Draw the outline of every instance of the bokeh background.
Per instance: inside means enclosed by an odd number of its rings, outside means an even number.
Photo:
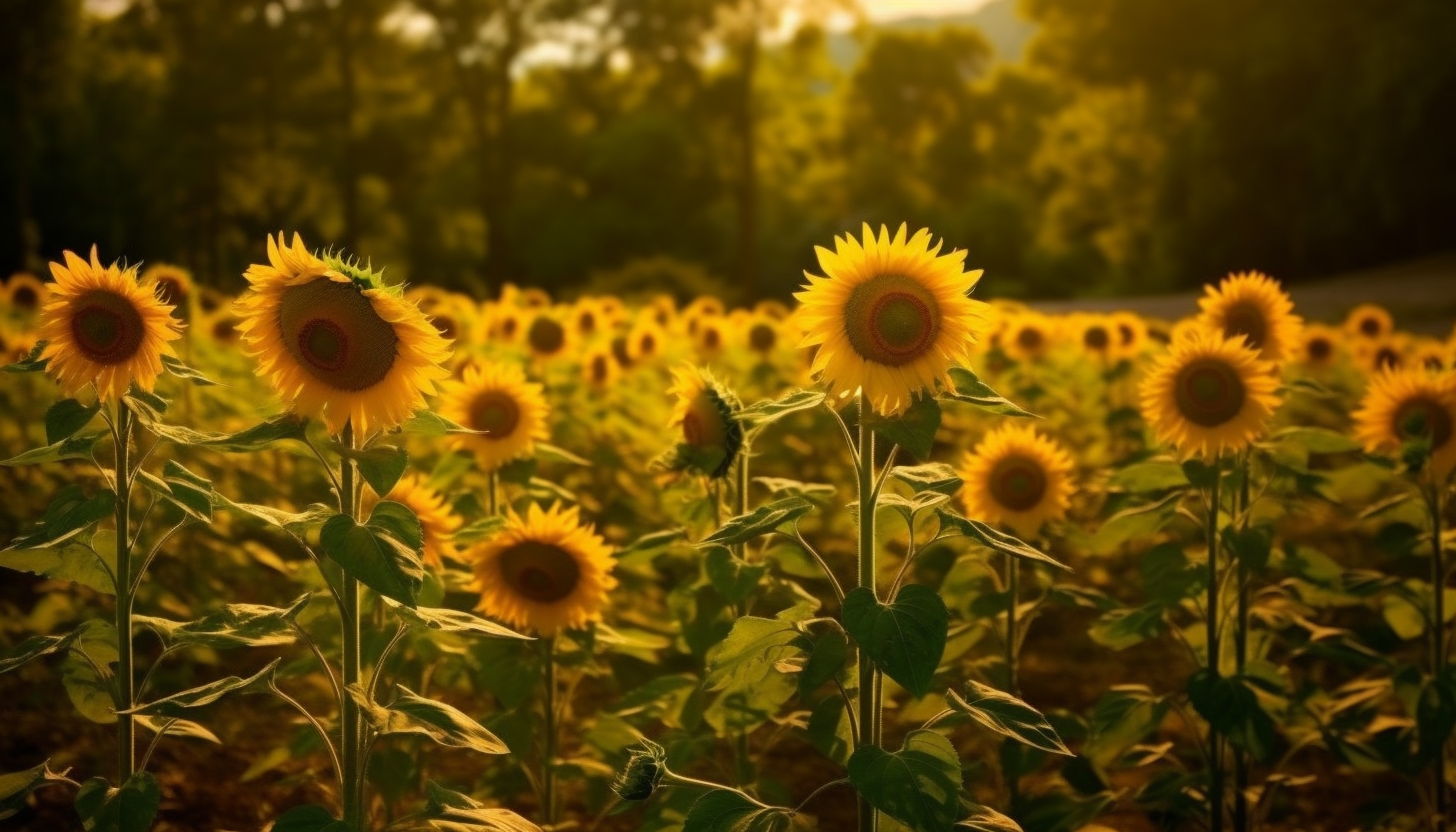
[[[205,283],[235,291],[268,232],[284,229],[363,254],[401,279],[489,295],[507,280],[565,295],[654,289],[740,301],[789,295],[813,261],[813,247],[866,221],[929,226],[986,270],[998,297],[1140,296],[1195,287],[1235,269],[1262,269],[1295,286],[1360,271],[1368,285],[1393,264],[1418,274],[1418,306],[1440,305],[1456,281],[1456,10],[1452,0],[383,0],[0,0],[0,277],[97,242],[104,259],[181,263]]]

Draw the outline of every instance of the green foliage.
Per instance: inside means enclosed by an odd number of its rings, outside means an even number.
[[[872,591],[863,586],[846,594],[843,607],[843,621],[845,629],[877,667],[916,696],[923,696],[928,693],[945,648],[948,626],[948,612],[944,602],[934,590],[917,584],[909,584],[902,587],[890,604],[877,601]]]
[[[700,545],[716,544],[722,546],[730,546],[744,543],[770,533],[813,511],[813,505],[802,497],[790,496],[765,504],[744,515],[729,519],[722,527],[703,540]]]
[[[418,554],[422,538],[419,522],[406,506],[390,501],[382,501],[375,507],[366,523],[360,524],[346,514],[337,514],[327,520],[320,530],[320,542],[323,552],[350,575],[381,595],[407,606],[416,606],[418,595],[423,585],[423,567]]]
[[[878,810],[904,823],[916,832],[942,832],[950,827],[958,813],[961,788],[961,765],[954,748],[944,736],[928,730],[918,729],[908,733],[901,750],[890,752],[871,745],[855,750],[848,763],[849,778],[856,791]]]
[[[85,832],[149,832],[161,801],[161,788],[155,777],[146,771],[132,774],[119,788],[112,788],[104,778],[97,777],[86,781],[80,788],[75,799],[75,806]]]
[[[501,740],[463,712],[448,704],[419,696],[402,685],[397,685],[397,696],[388,706],[380,706],[372,702],[361,688],[351,687],[346,691],[362,709],[373,728],[382,735],[401,734],[422,735],[443,746],[468,749],[485,754],[507,754],[509,750]]]
[[[694,802],[683,824],[683,832],[787,832],[792,826],[792,813],[784,809],[763,806],[740,792],[726,789],[715,789],[707,792]]]
[[[971,680],[967,682],[967,693],[965,697],[954,691],[948,693],[948,701],[953,709],[970,717],[981,725],[997,733],[1032,747],[1046,751],[1070,756],[1071,752],[1062,741],[1052,726],[1041,713],[1014,696]]]

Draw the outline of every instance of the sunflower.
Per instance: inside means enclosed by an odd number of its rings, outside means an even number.
[[[585,338],[592,338],[603,326],[606,319],[599,306],[595,301],[583,298],[572,307],[570,315],[571,328],[578,337]]]
[[[676,399],[668,427],[681,430],[681,440],[666,466],[672,470],[695,469],[713,478],[721,478],[730,471],[743,447],[743,434],[738,415],[741,405],[733,394],[717,382],[709,371],[686,364],[673,371],[673,384],[668,393]]]
[[[1302,332],[1299,360],[1306,366],[1312,368],[1325,368],[1331,366],[1338,356],[1340,341],[1338,331],[1321,324],[1309,324]]]
[[[506,527],[494,537],[473,547],[470,553],[476,581],[471,587],[482,595],[477,609],[516,628],[533,630],[546,637],[565,629],[580,629],[599,619],[609,592],[618,584],[611,574],[613,562],[611,550],[591,525],[582,525],[577,508],[563,509],[558,505],[544,511],[533,503],[524,517],[508,510]]]
[[[726,311],[723,302],[717,297],[704,295],[696,298],[684,309],[684,317],[693,316],[720,317],[724,315]]]
[[[1076,336],[1077,342],[1085,353],[1106,362],[1114,354],[1120,353],[1120,337],[1117,330],[1109,319],[1103,316],[1088,316],[1082,320]]]
[[[760,357],[767,357],[774,352],[780,341],[779,330],[783,319],[775,318],[760,312],[749,317],[743,326],[743,337],[749,349]]]
[[[189,272],[175,265],[160,263],[147,267],[141,274],[141,283],[151,287],[156,295],[162,302],[173,306],[180,310],[189,310],[195,295],[195,288],[193,280]]]
[[[1045,522],[1065,517],[1074,488],[1072,480],[1073,460],[1056,441],[1038,434],[1033,427],[1013,425],[1000,428],[986,435],[973,451],[965,456],[959,471],[965,484],[959,494],[969,515],[993,523],[1007,525],[1023,536],[1035,536]]]
[[[1001,343],[1007,356],[1019,362],[1033,362],[1044,358],[1052,346],[1054,339],[1054,330],[1051,320],[1045,316],[1030,312],[1024,312],[1012,319],[1004,330]]]
[[[224,346],[231,346],[238,342],[240,335],[238,328],[240,320],[237,316],[224,309],[211,315],[205,316],[201,324],[202,328],[215,343]]]
[[[525,313],[514,306],[503,304],[495,304],[492,310],[491,319],[492,323],[490,331],[493,338],[506,343],[513,343],[519,340],[524,330]]]
[[[634,362],[631,353],[628,336],[623,334],[614,336],[609,343],[609,349],[617,364],[624,369],[632,368]]]
[[[1405,443],[1418,438],[1428,439],[1431,450],[1431,469],[1438,481],[1444,481],[1456,467],[1456,375],[1448,373],[1432,373],[1418,368],[1383,372],[1373,378],[1354,417],[1354,435],[1371,453],[1397,453]]]
[[[1129,311],[1119,311],[1112,314],[1111,323],[1118,336],[1117,354],[1122,358],[1131,359],[1139,355],[1145,347],[1151,335],[1147,322],[1137,314]]]
[[[1301,320],[1293,314],[1293,303],[1276,280],[1256,271],[1230,274],[1217,287],[1209,285],[1199,302],[1202,319],[1228,337],[1242,337],[1265,360],[1278,364],[1294,356],[1297,346]]]
[[[617,378],[619,371],[619,366],[611,347],[598,345],[588,350],[582,360],[582,370],[584,379],[591,388],[598,391],[608,388]]]
[[[115,264],[102,267],[94,245],[88,262],[69,251],[64,252],[65,266],[54,262],[49,265],[55,281],[37,324],[39,337],[48,342],[40,358],[49,359],[47,370],[70,396],[93,382],[101,401],[118,400],[131,383],[150,392],[163,368],[160,356],[174,354],[169,342],[180,337],[182,325],[171,314],[173,307],[163,303],[138,283],[135,268],[122,270]]]
[[[537,309],[550,307],[552,303],[551,295],[545,290],[537,287],[528,287],[519,291],[516,302],[521,307],[527,309]]]
[[[459,436],[456,440],[459,445],[473,451],[483,470],[494,471],[512,460],[532,454],[537,441],[548,439],[549,408],[541,385],[528,382],[522,369],[515,364],[495,363],[483,367],[474,365],[466,367],[462,380],[445,383],[439,407],[441,415],[472,430],[487,431],[483,434]]]
[[[615,296],[607,295],[581,299],[585,301],[589,301],[596,306],[603,323],[609,325],[621,320],[627,312],[622,300]]]
[[[776,321],[781,321],[789,317],[791,313],[787,306],[777,299],[765,299],[757,302],[752,309],[755,314],[769,318]]]
[[[1417,367],[1433,372],[1439,372],[1451,367],[1452,350],[1448,345],[1441,341],[1429,338],[1420,338],[1413,343],[1410,348],[1410,362],[1412,366]]]
[[[461,519],[454,514],[442,495],[427,485],[423,478],[415,474],[408,474],[399,480],[385,499],[403,504],[413,512],[420,522],[423,536],[423,559],[426,564],[438,567],[443,566],[442,555],[455,556],[455,550],[451,540],[453,533],[461,527]],[[381,501],[371,493],[365,500],[362,506],[365,516]]]
[[[677,309],[676,302],[671,295],[661,294],[653,297],[644,309],[643,312],[653,320],[659,328],[665,329],[669,327],[677,315]]]
[[[726,331],[728,320],[717,316],[704,316],[698,319],[699,323],[695,337],[695,345],[700,356],[705,359],[715,358],[722,354],[727,344],[728,337]]]
[[[823,277],[805,273],[808,283],[796,296],[800,301],[806,334],[802,346],[820,345],[813,366],[831,395],[845,396],[859,388],[871,408],[890,417],[903,412],[919,392],[932,390],[953,368],[966,362],[973,344],[989,318],[987,305],[966,297],[980,279],[981,271],[963,272],[965,251],[939,255],[941,243],[933,244],[929,229],[920,230],[907,240],[903,223],[892,239],[883,225],[878,238],[865,223],[862,242],[849,235],[836,239],[836,251],[815,247]]]
[[[530,316],[524,330],[525,341],[533,356],[538,359],[545,360],[555,358],[566,352],[571,342],[571,331],[559,320],[557,316],[544,307]]]
[[[1377,374],[1386,371],[1404,369],[1408,364],[1408,344],[1396,332],[1381,338],[1355,341],[1354,348],[1356,363],[1369,374]]]
[[[1272,365],[1258,356],[1242,337],[1227,338],[1212,329],[1197,329],[1174,341],[1170,349],[1149,372],[1141,387],[1142,412],[1160,441],[1171,443],[1183,454],[1213,457],[1247,447],[1264,430],[1278,403],[1276,392],[1279,383]]]
[[[651,317],[640,317],[628,334],[627,349],[631,362],[635,364],[650,360],[658,356],[664,347],[664,332]]]
[[[338,434],[349,423],[360,437],[396,426],[425,406],[425,396],[435,393],[436,383],[449,375],[441,365],[450,358],[450,346],[415,305],[404,300],[397,289],[384,286],[376,274],[335,256],[326,261],[308,251],[298,233],[286,247],[281,233],[268,239],[268,265],[252,264],[244,274],[251,286],[234,305],[245,350],[260,363],[260,375],[267,378],[287,404],[308,415],[322,415],[330,431]]]
[[[1391,335],[1394,329],[1392,317],[1388,311],[1378,305],[1366,303],[1357,306],[1348,313],[1344,323],[1344,329],[1351,338],[1362,340],[1376,341],[1381,340]]]
[[[27,272],[18,272],[11,275],[5,286],[5,298],[12,308],[24,314],[34,314],[48,299],[49,288],[41,280]]]

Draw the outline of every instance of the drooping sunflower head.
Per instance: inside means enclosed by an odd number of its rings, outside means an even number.
[[[518,629],[530,629],[546,637],[564,630],[579,629],[600,618],[610,591],[618,584],[611,574],[613,563],[611,550],[591,525],[582,525],[577,508],[565,509],[556,506],[544,511],[533,503],[523,517],[509,511],[505,528],[494,537],[473,547],[469,554],[474,566],[475,584],[471,587],[482,595],[477,609]]]
[[[524,331],[525,342],[534,357],[541,360],[548,360],[564,355],[571,343],[572,332],[560,317],[547,308],[542,306],[527,318]]]
[[[1229,338],[1241,338],[1265,360],[1278,364],[1293,357],[1297,348],[1301,321],[1293,312],[1293,302],[1274,279],[1258,272],[1232,273],[1216,286],[1209,285],[1199,302],[1202,320]]]
[[[15,272],[6,282],[4,295],[7,302],[12,309],[23,315],[31,315],[37,312],[48,299],[49,289],[41,280],[27,272]]]
[[[1372,378],[1359,408],[1354,415],[1355,435],[1371,453],[1397,454],[1408,443],[1422,439],[1429,446],[1430,470],[1439,481],[1444,481],[1456,467],[1456,375],[1449,373],[1433,373],[1417,368],[1384,372]]]
[[[1351,310],[1346,317],[1344,324],[1345,331],[1353,339],[1360,340],[1377,341],[1389,337],[1394,329],[1393,319],[1389,312],[1379,305],[1367,303],[1358,305]]]
[[[166,305],[138,282],[135,268],[123,270],[114,263],[103,268],[93,245],[89,262],[68,251],[64,252],[65,265],[53,262],[49,265],[55,281],[39,317],[39,337],[48,342],[41,356],[50,360],[46,368],[69,396],[94,382],[100,401],[117,401],[132,383],[150,392],[162,370],[161,356],[174,354],[169,342],[180,337],[182,324],[171,315],[173,307]]]
[[[486,433],[461,435],[455,440],[459,445],[473,451],[482,470],[492,471],[515,459],[530,455],[534,451],[535,443],[549,438],[549,408],[541,385],[529,382],[519,365],[503,363],[466,366],[461,380],[446,383],[440,402],[441,415],[465,427]]]
[[[170,264],[160,263],[149,266],[141,274],[141,282],[152,288],[159,300],[180,310],[188,310],[194,299],[196,291],[191,275],[186,269]]]
[[[1120,334],[1108,316],[1090,315],[1082,319],[1076,335],[1077,343],[1084,353],[1100,360],[1105,361],[1114,355],[1120,354]]]
[[[441,494],[430,487],[423,478],[416,474],[407,474],[399,480],[384,499],[403,504],[413,512],[420,522],[423,535],[423,559],[426,564],[438,567],[443,566],[442,556],[455,557],[455,549],[452,538],[463,522],[454,513]],[[381,500],[370,491],[363,501],[363,513],[366,517]]]
[[[717,382],[708,370],[684,364],[673,371],[673,384],[669,392],[674,398],[674,407],[668,427],[681,431],[678,445],[666,466],[672,470],[696,470],[713,478],[719,478],[728,474],[743,447],[743,429],[738,417],[741,406],[736,396]]]
[[[859,388],[870,407],[886,416],[903,413],[918,393],[933,390],[952,368],[965,363],[989,317],[986,304],[968,298],[982,272],[963,272],[965,252],[958,250],[943,255],[926,228],[909,237],[903,224],[893,238],[883,225],[878,236],[865,223],[862,241],[848,235],[836,239],[836,251],[815,247],[824,277],[806,273],[808,284],[795,296],[801,303],[801,319],[806,331],[802,346],[819,346],[813,365],[831,396],[845,397]]]
[[[1174,341],[1168,352],[1153,367],[1141,385],[1142,413],[1160,441],[1174,445],[1183,455],[1214,458],[1226,452],[1242,450],[1263,433],[1278,403],[1278,381],[1272,364],[1260,358],[1242,337],[1225,337],[1215,330],[1199,328]]]
[[[1340,352],[1340,336],[1337,330],[1321,324],[1310,324],[1304,328],[1301,338],[1301,346],[1298,357],[1301,363],[1310,368],[1323,369],[1333,365]]]
[[[586,351],[582,359],[582,376],[590,388],[600,391],[609,388],[618,377],[620,368],[610,345],[598,345]]]
[[[1047,355],[1054,343],[1054,328],[1050,320],[1046,316],[1028,311],[1017,315],[1010,321],[1003,333],[1001,344],[1008,357],[1020,362],[1032,362],[1040,360]]]
[[[964,483],[959,494],[970,517],[1008,526],[1023,536],[1035,536],[1045,522],[1061,519],[1066,514],[1074,488],[1072,480],[1073,462],[1070,456],[1055,440],[1041,435],[1031,426],[1011,425],[990,432],[963,460],[959,470]]]
[[[322,416],[331,432],[339,433],[349,423],[360,436],[395,427],[425,405],[425,399],[448,374],[442,365],[450,358],[450,345],[413,303],[406,301],[397,287],[385,286],[377,274],[337,255],[321,258],[308,250],[299,235],[286,247],[281,233],[268,239],[268,264],[254,264],[244,273],[251,286],[235,304],[245,350],[259,362],[261,375],[267,378],[287,404],[305,414]]]

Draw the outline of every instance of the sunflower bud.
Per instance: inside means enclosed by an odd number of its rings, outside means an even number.
[[[658,786],[667,770],[664,748],[649,740],[643,739],[641,747],[632,749],[629,760],[612,787],[615,793],[625,801],[640,801],[649,798]]]

